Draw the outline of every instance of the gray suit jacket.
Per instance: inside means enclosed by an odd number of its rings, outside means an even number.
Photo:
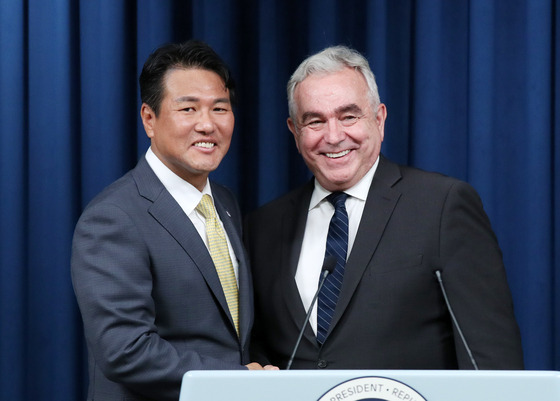
[[[253,303],[250,272],[241,240],[241,218],[238,206],[232,194],[223,187],[211,184],[217,211],[223,222],[239,264],[240,310],[240,339],[236,333],[216,271],[206,246],[188,217],[158,179],[143,157],[135,168],[107,188],[88,205],[77,224],[73,243],[71,271],[74,288],[83,319],[89,357],[89,383],[88,400],[178,400],[181,377],[186,371],[196,369],[247,369],[242,365],[249,363],[248,354],[249,335],[253,320]]]
[[[355,241],[347,262],[341,292],[326,341],[319,347],[312,329],[305,321],[305,311],[296,285],[295,278],[313,186],[312,182],[261,208],[247,218],[246,243],[252,264],[255,293],[255,323],[252,355],[254,360],[285,367],[296,341],[299,330],[305,324],[306,330],[293,364],[293,368],[366,369],[471,369],[472,365],[458,334],[453,326],[434,272],[440,268],[456,315],[480,369],[523,369],[523,358],[519,331],[513,312],[512,301],[498,244],[480,200],[473,188],[464,182],[437,174],[397,165],[382,157],[371,185]]]

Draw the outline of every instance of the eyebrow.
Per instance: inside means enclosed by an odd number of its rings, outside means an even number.
[[[301,120],[302,123],[310,119],[315,118],[319,118],[323,117],[323,114],[318,112],[306,112],[302,115]]]
[[[358,113],[362,113],[362,110],[357,104],[353,103],[351,104],[345,105],[335,109],[335,114],[338,115],[349,112]],[[325,114],[318,112],[310,111],[302,114],[301,121],[303,123],[308,120],[314,118],[323,118]]]
[[[351,104],[342,106],[336,109],[335,110],[335,114],[340,114],[349,112],[358,113],[362,113],[362,109],[356,104],[354,103]]]
[[[177,103],[190,102],[196,102],[200,101],[200,98],[193,96],[182,96],[175,99],[173,100]],[[223,103],[230,103],[230,99],[226,97],[222,98],[218,98],[213,101],[214,104]]]

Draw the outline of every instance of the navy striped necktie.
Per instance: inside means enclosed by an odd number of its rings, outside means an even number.
[[[328,275],[318,297],[317,326],[317,340],[319,344],[323,344],[327,335],[338,299],[342,285],[348,249],[348,215],[345,206],[345,202],[348,196],[343,192],[335,192],[326,197],[336,209],[330,223],[327,238],[325,257],[332,255],[336,257],[337,263],[333,272]]]

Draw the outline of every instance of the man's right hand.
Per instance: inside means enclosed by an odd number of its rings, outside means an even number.
[[[245,366],[250,370],[279,370],[279,368],[275,366],[271,365],[265,365],[263,368],[259,363],[255,362],[250,363]]]

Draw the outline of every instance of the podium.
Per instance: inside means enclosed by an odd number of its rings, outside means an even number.
[[[304,401],[473,401],[511,401],[560,400],[560,372],[554,371],[465,371],[433,370],[295,370],[293,371],[188,371],[183,377],[180,401],[215,401],[219,400],[238,401],[283,401],[287,400]]]

